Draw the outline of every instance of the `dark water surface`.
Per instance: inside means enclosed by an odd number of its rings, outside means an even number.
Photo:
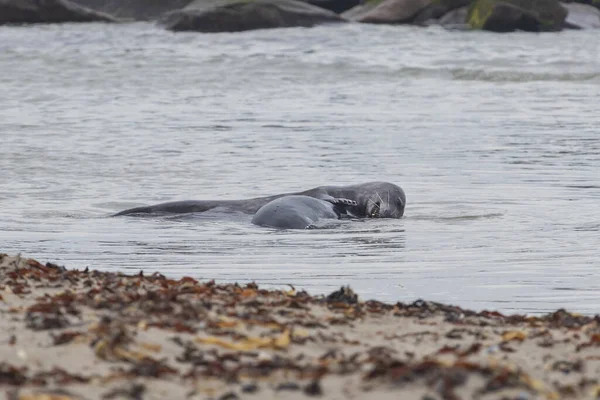
[[[176,278],[185,275],[222,282],[255,282],[282,287],[289,282],[312,293],[326,293],[348,283],[364,298],[410,301],[420,298],[448,302],[471,308],[536,313],[563,307],[585,313],[600,313],[600,113],[600,44],[595,31],[530,34],[449,33],[441,29],[355,25],[262,31],[231,34],[171,34],[149,24],[119,25],[90,24],[0,28],[0,251],[59,263],[74,268],[160,272]],[[239,198],[301,190],[324,184],[349,184],[383,179],[403,186],[409,201],[403,220],[342,221],[320,230],[283,232],[250,225],[250,217],[106,218],[108,214],[132,206],[181,199]]]

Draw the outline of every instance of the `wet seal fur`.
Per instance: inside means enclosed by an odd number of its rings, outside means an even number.
[[[316,222],[321,219],[339,219],[341,215],[346,214],[346,208],[350,206],[357,206],[354,200],[334,198],[320,199],[303,195],[290,195],[278,198],[266,204],[259,209],[253,217],[251,222],[256,225],[274,228],[293,229],[307,229],[313,227]]]
[[[348,215],[358,218],[399,218],[403,216],[406,203],[406,197],[404,191],[397,185],[387,182],[376,181],[346,186],[320,186],[301,192],[287,193],[270,196],[239,200],[194,200],[169,202],[148,206],[137,207],[118,212],[112,216],[118,216],[134,214],[190,213],[205,212],[212,209],[219,208],[229,211],[250,214],[255,214],[262,206],[281,197],[295,195],[301,195],[323,200],[329,198],[341,198],[355,201],[356,205],[349,206],[345,209]]]

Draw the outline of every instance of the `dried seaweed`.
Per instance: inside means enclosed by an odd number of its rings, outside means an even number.
[[[583,398],[593,392],[598,384],[593,375],[600,362],[600,318],[573,314],[560,310],[542,317],[503,314],[493,311],[476,312],[455,306],[420,300],[410,303],[387,304],[371,300],[362,302],[350,288],[343,287],[327,296],[312,296],[293,287],[289,290],[262,290],[254,283],[244,285],[203,282],[190,278],[170,279],[159,273],[130,275],[89,270],[78,271],[22,259],[2,264],[4,256],[0,255],[0,286],[26,302],[26,306],[10,304],[11,295],[2,296],[7,311],[2,317],[14,319],[31,333],[63,351],[74,345],[86,350],[95,363],[110,365],[111,372],[104,376],[82,375],[57,368],[44,369],[32,363],[26,367],[0,362],[0,385],[12,387],[55,385],[114,385],[103,390],[103,398],[142,399],[153,382],[174,382],[186,388],[186,393],[204,393],[198,386],[205,382],[222,382],[227,388],[219,392],[205,392],[209,398],[232,400],[260,390],[260,396],[268,397],[268,391],[282,392],[277,395],[328,396],[326,380],[333,376],[343,377],[354,384],[354,390],[375,388],[401,392],[416,387],[427,388],[430,397],[453,400],[467,389],[472,397],[494,395],[511,397],[517,391],[548,399],[563,397]],[[544,367],[553,378],[541,381],[532,378],[538,371],[528,371],[505,362],[528,346],[547,355],[568,348],[570,357],[546,358]],[[16,350],[25,345],[20,337],[13,335],[3,344]],[[370,336],[358,335],[358,328],[370,327]],[[153,341],[156,332],[171,340]],[[570,377],[569,382],[556,382],[556,376]],[[384,321],[389,325],[378,327],[379,321]],[[135,378],[135,383],[122,384]],[[466,383],[481,382],[471,387]]]

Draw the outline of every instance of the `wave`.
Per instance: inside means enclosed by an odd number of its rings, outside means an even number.
[[[600,72],[531,71],[509,70],[493,70],[480,68],[450,67],[439,68],[431,67],[414,67],[406,66],[394,68],[368,67],[369,74],[384,75],[392,76],[396,78],[404,76],[407,77],[445,79],[459,81],[503,82],[529,82],[544,81],[600,83]],[[347,71],[354,69],[357,72],[366,72],[367,68],[361,67],[357,68],[356,65],[348,65],[342,66],[337,63],[335,69],[339,72],[341,67]]]
[[[377,64],[368,64],[361,60],[348,57],[342,60],[322,60],[308,59],[294,55],[280,55],[275,57],[267,54],[256,54],[245,59],[244,71],[267,71],[275,76],[279,75],[283,71],[295,79],[304,80],[308,74],[330,81],[333,78],[338,79],[342,77],[349,81],[353,79],[390,77],[396,79],[404,77],[428,79],[463,81],[498,82],[580,82],[600,84],[600,71],[582,71],[581,67],[574,71],[565,70],[565,66],[551,70],[549,66],[532,70],[526,70],[514,68],[494,69],[494,67],[482,66],[467,67],[457,66],[397,66],[389,65],[389,61],[385,61],[385,65]],[[239,64],[239,56],[228,56],[228,65]],[[222,59],[214,63],[223,63]]]
[[[477,81],[502,82],[521,82],[544,81],[560,81],[583,82],[595,81],[600,83],[600,72],[536,72],[514,71],[492,71],[473,69],[458,68],[449,70],[454,80]]]

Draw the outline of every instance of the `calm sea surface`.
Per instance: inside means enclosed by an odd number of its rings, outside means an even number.
[[[349,25],[225,34],[168,33],[150,24],[112,25],[98,24],[0,28],[0,251],[73,267],[132,272],[161,272],[168,276],[256,283],[269,287],[284,287],[288,283],[313,293],[328,293],[347,283],[364,299],[412,301],[421,298],[477,309],[497,309],[505,312],[538,313],[562,308],[591,314],[600,312],[600,49],[597,31],[502,35],[479,32],[448,32],[440,28]],[[402,220],[343,221],[319,230],[284,232],[252,226],[249,217],[108,218],[108,214],[133,206],[182,199],[234,199],[301,190],[324,184],[350,184],[383,179],[403,186],[409,202]]]

